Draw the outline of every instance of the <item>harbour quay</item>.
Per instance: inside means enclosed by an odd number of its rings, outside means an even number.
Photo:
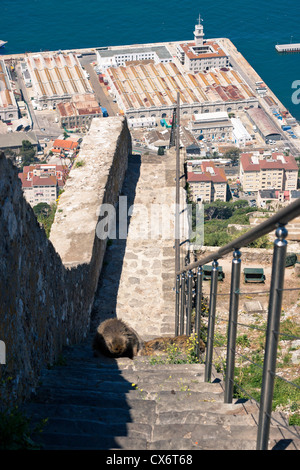
[[[296,43],[292,44],[287,44],[277,45],[275,46],[276,50],[280,53],[282,53],[287,52],[285,53],[291,52],[289,53],[296,52],[300,52],[300,43]]]

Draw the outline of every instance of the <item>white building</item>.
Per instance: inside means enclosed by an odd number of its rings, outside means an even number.
[[[227,112],[220,111],[220,112],[203,113],[199,114],[200,113],[194,114],[192,119],[189,123],[189,129],[198,137],[215,140],[219,140],[223,141],[232,139],[233,124],[228,116]]]
[[[194,36],[194,42],[180,43],[177,46],[177,56],[181,63],[186,66],[188,70],[195,73],[209,70],[216,67],[220,68],[229,66],[229,57],[225,51],[221,47],[216,40],[208,40],[204,41],[204,35],[202,21],[199,14],[199,22],[195,25]]]
[[[154,117],[145,117],[143,118],[137,118],[129,119],[128,122],[128,127],[131,128],[142,128],[155,127],[156,125],[156,118]]]
[[[251,136],[246,129],[240,119],[236,118],[231,118],[231,121],[233,125],[233,131],[232,131],[234,142],[235,143],[237,147],[245,146],[247,142],[251,142],[252,141],[252,137]]]
[[[127,62],[142,61],[147,61],[152,60],[156,64],[160,62],[167,63],[172,61],[172,57],[168,49],[164,46],[145,46],[141,47],[129,47],[116,49],[108,48],[103,50],[102,48],[96,49],[97,61],[100,70],[103,71],[110,67],[115,67],[126,66]]]

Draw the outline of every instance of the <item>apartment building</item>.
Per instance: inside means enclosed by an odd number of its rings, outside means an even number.
[[[58,196],[59,189],[63,188],[69,169],[61,165],[55,165],[42,164],[38,165],[32,165],[23,167],[23,172],[18,175],[22,183],[22,187],[25,199],[33,207],[42,202],[49,204],[55,204]]]
[[[192,197],[195,202],[200,201],[208,203],[218,200],[225,201],[227,200],[227,179],[223,168],[216,167],[213,161],[207,161],[199,163],[196,161],[187,161],[187,179],[191,192]]]
[[[281,191],[297,190],[298,167],[295,158],[291,155],[287,156],[277,152],[270,154],[263,154],[256,152],[258,153],[245,153],[240,156],[240,181],[244,191],[254,192],[255,191],[270,189],[275,189]]]

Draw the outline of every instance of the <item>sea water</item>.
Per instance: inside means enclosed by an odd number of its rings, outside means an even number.
[[[254,0],[246,2],[242,0],[225,1],[217,0],[206,2],[187,0],[153,0],[149,1],[127,0],[0,0],[0,39],[8,42],[1,53],[8,54],[46,50],[59,50],[117,45],[125,45],[186,40],[192,40],[194,28],[200,14],[203,21],[205,38],[228,37],[296,119],[300,120],[300,83],[300,54],[278,54],[275,49],[276,44],[291,43],[300,43],[299,21],[300,17],[300,0],[291,0],[287,3],[280,0]]]

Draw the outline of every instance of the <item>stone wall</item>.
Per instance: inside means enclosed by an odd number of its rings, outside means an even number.
[[[18,400],[27,398],[36,385],[40,370],[57,359],[64,345],[82,341],[89,332],[91,310],[106,247],[106,241],[98,238],[95,231],[98,221],[99,208],[102,203],[116,203],[126,171],[131,144],[126,118],[112,117],[103,119],[94,119],[89,132],[84,138],[76,162],[65,185],[65,191],[61,196],[49,240],[38,223],[31,207],[24,199],[16,168],[4,155],[0,155],[0,338],[6,345],[6,364],[0,364],[0,379],[6,385],[2,387],[2,398],[7,398],[8,394]]]

